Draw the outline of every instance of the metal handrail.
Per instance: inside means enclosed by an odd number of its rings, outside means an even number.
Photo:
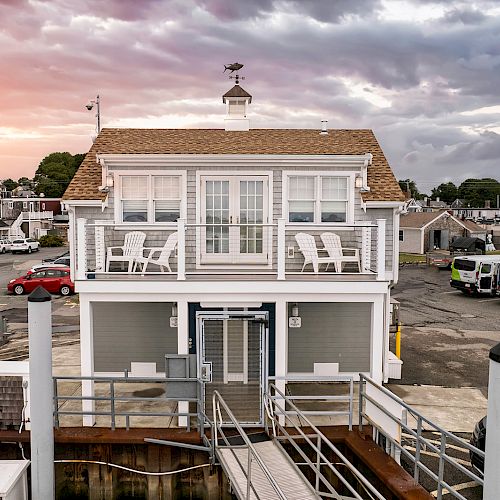
[[[468,469],[456,461],[455,457],[446,454],[447,439],[453,441],[466,449],[484,458],[485,452],[461,438],[439,426],[413,408],[392,392],[378,384],[372,379],[364,374],[360,374],[359,399],[359,427],[361,431],[364,419],[406,457],[414,464],[414,480],[420,482],[420,470],[437,483],[437,498],[441,500],[444,488],[457,499],[464,500],[468,499],[456,491],[454,487],[444,480],[444,465],[447,463],[480,485],[484,484],[483,478]],[[383,428],[368,415],[363,409],[363,401],[368,401],[399,426],[400,430],[403,430],[415,439],[415,456],[406,449],[403,444],[386,433]],[[403,408],[405,408],[401,419],[387,410],[379,401],[368,395],[364,388],[367,382]],[[421,461],[421,452],[425,447],[438,455],[438,473],[432,470]],[[435,445],[422,435],[424,422],[431,430],[440,434],[439,446]],[[407,420],[408,413],[416,419],[418,427],[416,431],[408,425]]]
[[[258,493],[256,492],[251,480],[251,465],[253,456],[269,483],[280,498],[286,500],[286,497],[267,467],[260,457],[257,451],[238,421],[218,391],[214,390],[212,399],[213,405],[213,427],[214,431],[213,440],[215,449],[219,448],[218,435],[220,433],[225,443],[223,447],[231,450],[231,452],[236,460],[247,480],[247,499],[250,499],[250,488],[258,499],[259,497]],[[234,451],[235,447],[241,449],[242,445],[231,445],[225,435],[222,429],[222,415],[220,409],[222,407],[244,442],[244,447],[248,449],[248,457],[247,462],[248,472],[245,468]]]
[[[269,386],[269,390],[264,396],[270,406],[270,412],[266,411],[267,414],[272,413],[273,430],[276,426],[284,434],[287,440],[306,461],[307,465],[313,469],[317,478],[316,483],[316,490],[318,493],[318,478],[329,489],[331,493],[337,493],[331,485],[327,478],[322,474],[320,465],[326,465],[333,473],[337,477],[356,499],[363,499],[356,491],[330,462],[321,450],[322,443],[329,448],[340,459],[343,464],[353,475],[360,483],[364,487],[366,492],[373,495],[379,500],[384,500],[384,496],[378,492],[375,488],[341,452],[301,411],[293,402],[293,401],[276,387],[272,382]],[[316,453],[317,457],[317,464],[313,463],[295,442],[293,438],[279,420],[280,416],[287,417],[285,408],[287,404],[294,409],[298,416],[304,420],[317,438],[318,444],[314,444],[309,435],[304,433],[301,427],[296,424],[293,420],[289,418],[290,422],[303,439],[307,442]],[[277,433],[274,438],[279,442],[283,439]],[[285,407],[281,406],[277,401],[285,401]],[[270,393],[271,390],[278,394],[280,398]],[[272,406],[272,405],[280,411],[277,415]]]
[[[81,416],[108,416],[111,421],[110,426],[113,431],[116,427],[116,417],[125,417],[126,430],[130,428],[130,417],[150,416],[155,417],[187,417],[187,430],[191,428],[190,418],[196,417],[200,434],[204,428],[205,422],[202,403],[199,397],[164,397],[160,399],[156,397],[133,397],[116,395],[115,388],[115,383],[162,383],[184,381],[203,383],[199,378],[156,377],[129,377],[127,371],[123,377],[113,376],[108,377],[102,376],[53,376],[54,427],[59,428],[60,424],[60,416],[66,415]],[[146,411],[122,411],[116,409],[116,402],[164,402],[173,401],[178,402],[183,401],[196,403],[197,407],[196,412],[164,411],[154,412],[150,410]],[[90,381],[109,384],[109,395],[100,396],[80,395],[59,395],[58,381]],[[59,408],[59,401],[102,401],[109,402],[110,406],[109,411],[102,410],[98,411],[84,410],[67,410]]]
[[[276,382],[280,381],[287,383],[328,383],[349,384],[349,393],[344,395],[304,395],[300,396],[287,394],[288,401],[313,401],[317,400],[343,403],[347,403],[348,407],[347,410],[330,410],[326,411],[310,410],[305,411],[301,410],[301,415],[318,416],[347,416],[349,429],[352,431],[354,394],[354,377],[349,375],[334,375],[330,376],[304,375],[287,375],[283,376],[269,376],[268,380]],[[286,410],[286,415],[296,415],[295,411]]]

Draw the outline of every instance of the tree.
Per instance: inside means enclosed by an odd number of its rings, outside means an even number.
[[[35,192],[50,197],[61,197],[66,189],[68,185],[85,156],[84,154],[78,154],[72,155],[67,152],[56,152],[50,154],[43,159],[40,163],[34,177],[35,187]]]
[[[415,182],[415,181],[408,179],[403,179],[405,180],[400,180],[398,181],[402,191],[406,192],[410,191],[411,195],[412,198],[417,199],[423,199],[425,195],[419,192],[419,191]]]
[[[2,183],[3,185],[7,191],[11,191],[17,187],[18,187],[18,183],[10,178],[3,180]]]
[[[20,177],[17,182],[18,186],[23,186],[30,187],[32,183],[32,181],[26,177]]]
[[[451,203],[458,198],[458,189],[453,182],[441,183],[437,188],[433,188],[431,195],[433,199],[439,198],[443,201],[447,203]]]
[[[478,179],[469,178],[463,182],[458,189],[458,197],[465,199],[466,206],[481,208],[485,206],[485,201],[489,200],[494,207],[496,204],[497,195],[500,195],[500,183],[495,179],[490,178]]]

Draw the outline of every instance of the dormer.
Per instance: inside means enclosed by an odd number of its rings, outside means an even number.
[[[252,96],[236,83],[232,89],[231,89],[223,95],[223,103],[225,103],[227,107],[227,112],[225,120],[225,131],[249,131],[249,119],[247,118],[248,106],[252,100]]]

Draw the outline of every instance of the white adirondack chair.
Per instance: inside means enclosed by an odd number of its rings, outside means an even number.
[[[178,241],[178,232],[173,232],[168,237],[164,246],[159,248],[144,248],[144,250],[149,250],[148,257],[140,256],[136,259],[136,263],[133,270],[135,270],[138,264],[141,264],[143,273],[145,273],[149,264],[154,264],[160,267],[161,272],[165,272],[164,268],[167,268],[168,272],[172,272],[169,262],[169,260],[177,245]],[[159,253],[157,258],[153,257],[155,253]]]
[[[304,263],[301,272],[303,272],[307,264],[312,264],[314,272],[317,273],[319,272],[319,265],[323,263],[328,265],[336,262],[330,256],[326,257],[319,257],[314,236],[306,233],[297,233],[295,236],[299,249],[302,254],[304,258]]]
[[[342,243],[340,237],[334,233],[326,232],[319,235],[322,241],[325,249],[332,260],[335,267],[335,272],[342,272],[342,265],[346,262],[352,262],[357,264],[359,273],[361,271],[361,267],[359,254],[359,250],[355,248],[342,247]],[[350,256],[345,254],[346,251],[350,252]],[[328,271],[329,264],[328,263],[327,269]]]
[[[145,233],[138,231],[133,231],[125,234],[124,243],[122,246],[108,247],[107,251],[106,266],[106,272],[109,272],[110,262],[120,262],[128,264],[128,272],[130,273],[135,265],[136,259],[142,255],[143,255],[143,247],[146,237]],[[122,252],[118,254],[113,254],[113,250],[119,250]]]

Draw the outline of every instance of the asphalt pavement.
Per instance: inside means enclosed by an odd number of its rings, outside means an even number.
[[[0,254],[0,315],[7,320],[8,324],[6,338],[7,342],[0,346],[0,360],[22,360],[28,358],[27,330],[28,317],[27,312],[27,295],[17,296],[7,293],[7,285],[10,280],[21,276],[34,265],[41,262],[44,258],[57,257],[68,250],[64,247],[57,248],[41,248],[39,252],[28,254]],[[62,297],[54,294],[52,302],[53,342],[54,346],[78,343],[79,339],[79,319],[78,296]]]

